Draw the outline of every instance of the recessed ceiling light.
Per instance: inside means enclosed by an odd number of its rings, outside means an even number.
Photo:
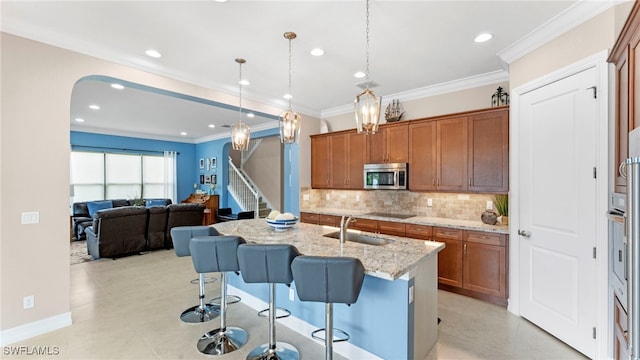
[[[485,42],[489,40],[493,37],[493,35],[489,33],[482,33],[478,35],[477,35],[475,39],[473,40],[477,43],[480,43]]]
[[[158,58],[162,57],[161,53],[154,49],[149,49],[145,51],[145,54],[150,57],[154,58]]]
[[[84,119],[80,118],[75,118],[76,123],[77,122],[80,122],[81,123],[85,121]]]
[[[214,0],[217,2],[222,3],[227,2],[227,0]]]
[[[100,108],[101,107],[95,104],[91,104],[90,106],[89,104],[89,108],[93,110],[99,110]]]
[[[112,85],[111,83],[111,87],[115,89],[121,90],[125,88],[124,87],[122,84],[117,83],[113,83]]]
[[[242,80],[240,80],[239,83],[240,85],[245,86],[250,85],[250,82],[248,80],[244,79]]]
[[[363,78],[367,75],[363,72],[359,71],[354,74],[354,77],[359,79],[362,78]]]
[[[283,97],[288,100],[288,99],[292,99],[294,97],[290,94],[285,94]]]
[[[187,132],[184,132],[184,131],[180,133],[180,135],[185,136],[187,135]]]
[[[321,56],[325,53],[323,49],[319,48],[315,48],[310,51],[310,53],[311,55],[316,56]]]
[[[250,118],[254,118],[255,116],[255,114],[253,113],[247,113],[247,117]]]
[[[213,124],[209,124],[208,127],[211,128],[215,128],[215,125]]]

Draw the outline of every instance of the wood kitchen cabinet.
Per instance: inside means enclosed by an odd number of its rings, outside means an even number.
[[[509,116],[508,107],[468,116],[468,190],[474,192],[497,193],[507,193],[509,189],[508,168],[509,164]]]
[[[467,117],[454,117],[440,120],[430,120],[420,121],[410,124],[409,129],[409,178],[408,187],[412,190],[429,190],[462,191],[467,190],[467,133]]]
[[[300,215],[300,222],[306,223],[315,224],[317,225],[319,220],[319,214],[315,213],[301,212]]]
[[[507,302],[507,235],[494,233],[434,227],[433,232],[433,240],[445,243],[445,248],[439,253],[438,262],[438,279],[439,287],[446,290],[477,298],[504,306]]]
[[[400,123],[385,124],[380,126],[376,134],[368,135],[366,139],[367,153],[366,157],[367,163],[408,163],[408,125],[405,121]]]
[[[628,328],[627,318],[628,314],[627,313],[618,299],[616,295],[614,298],[614,360],[625,360],[629,359],[628,344],[628,338],[627,334]]]
[[[433,227],[428,225],[410,224],[406,224],[406,236],[412,238],[424,240],[433,240]]]
[[[635,88],[640,81],[640,5],[637,1],[633,7],[625,24],[608,58],[608,62],[615,64],[615,143],[614,147],[615,159],[612,170],[615,174],[614,191],[618,193],[626,193],[626,180],[620,172],[620,166],[628,156],[629,152],[628,143],[628,133],[640,125],[640,88]]]
[[[331,138],[328,136],[311,136],[311,184],[312,188],[321,189],[330,188],[331,180],[331,169],[329,165],[331,161]]]
[[[349,228],[351,229],[369,232],[376,233],[399,236],[405,237],[405,223],[386,221],[376,220],[372,219],[356,218],[355,222],[350,223]]]
[[[300,220],[301,222],[319,225],[333,226],[334,227],[339,226],[340,222],[340,217],[333,215],[312,213],[306,212],[300,212]]]
[[[366,155],[366,134],[359,134],[355,131],[349,132],[342,132],[331,136],[331,161],[325,166],[331,166],[331,176],[330,187],[334,189],[362,189],[364,186],[363,172]]]
[[[462,260],[463,255],[462,250],[462,243],[463,231],[458,229],[435,227],[433,229],[433,240],[439,242],[445,243],[445,248],[438,253],[438,283],[448,285],[455,287],[462,287]]]
[[[327,134],[317,135],[311,136],[311,183],[313,188],[350,189],[362,189],[364,185],[363,171],[366,155],[366,135],[358,133],[354,130]]]

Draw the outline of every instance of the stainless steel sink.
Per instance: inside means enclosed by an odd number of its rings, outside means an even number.
[[[378,246],[384,246],[394,241],[392,239],[377,237],[356,233],[351,232],[347,232],[345,241],[355,242],[369,245]],[[336,239],[340,239],[340,234],[338,230],[338,232],[334,232],[323,235],[323,236]]]

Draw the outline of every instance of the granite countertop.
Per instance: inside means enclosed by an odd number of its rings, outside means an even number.
[[[302,209],[299,211],[304,212],[340,216],[344,215],[355,216],[362,218],[376,220],[388,221],[411,224],[426,225],[472,230],[505,234],[509,234],[509,227],[505,225],[491,225],[485,224],[480,221],[452,219],[448,218],[418,216],[402,219],[381,216],[367,215],[372,210],[363,211],[359,210],[320,208],[316,208],[312,210],[308,209]]]
[[[439,242],[418,240],[409,238],[361,232],[370,236],[386,238],[394,241],[386,245],[382,246],[367,245],[348,241],[342,244],[336,239],[326,237],[322,235],[339,230],[335,227],[323,226],[297,222],[292,228],[281,232],[277,232],[267,224],[264,219],[251,219],[225,222],[212,225],[223,235],[237,235],[242,237],[249,243],[281,243],[294,245],[301,254],[319,256],[347,256],[357,258],[361,260],[368,275],[390,280],[396,280],[416,267],[425,257],[436,256],[438,252],[444,248],[444,244]]]

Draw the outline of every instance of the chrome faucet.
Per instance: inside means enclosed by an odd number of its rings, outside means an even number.
[[[341,218],[340,227],[340,243],[345,243],[347,232],[348,227],[351,222],[356,222],[356,219],[350,216],[343,215]]]

